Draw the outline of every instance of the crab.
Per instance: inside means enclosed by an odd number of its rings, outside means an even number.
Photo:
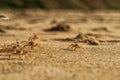
[[[6,43],[0,44],[0,52],[4,53],[8,53],[5,55],[9,56],[9,58],[13,57],[14,56],[22,57],[23,56],[30,56],[32,55],[28,53],[30,52],[35,48],[33,47],[37,47],[41,49],[42,49],[44,48],[36,43],[35,42],[36,39],[38,39],[38,37],[35,33],[34,35],[29,37],[26,41],[20,41],[16,40],[16,42],[10,43]]]
[[[28,38],[28,41],[36,41],[34,40],[39,39],[38,35],[34,33],[33,35]]]
[[[68,47],[68,49],[75,51],[75,50],[83,48],[84,47],[80,46],[76,43],[71,43]]]
[[[36,39],[39,39],[38,36],[39,35],[33,34],[33,36],[30,36],[27,41],[22,41],[21,43],[23,46],[23,48],[29,47],[30,49],[34,49],[34,47],[38,47],[39,49],[43,49],[43,47],[36,43],[35,42]]]

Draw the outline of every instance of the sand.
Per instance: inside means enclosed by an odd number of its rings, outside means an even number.
[[[6,21],[1,20],[0,23],[0,28],[4,29],[6,33],[0,33],[0,42],[1,44],[7,42],[15,42],[17,38],[17,40],[25,40],[31,35],[34,33],[38,34],[40,36],[40,40],[36,41],[45,49],[39,50],[41,49],[36,49],[29,53],[33,56],[29,57],[28,57],[23,60],[17,58],[13,59],[9,59],[8,56],[4,56],[5,53],[0,53],[0,80],[54,80],[120,80],[120,41],[119,43],[120,37],[120,14],[119,12],[107,11],[103,11],[97,12],[99,11],[89,13],[77,11],[50,11],[30,10],[25,11],[27,12],[13,11],[0,11],[0,12],[6,14],[11,19]],[[90,45],[84,42],[77,42],[78,45],[83,47],[74,51],[67,49],[70,44],[74,42],[74,40],[70,41],[69,40],[63,41],[60,39],[73,38],[80,33],[84,33],[101,34],[101,36],[98,36],[97,39],[107,41],[111,40],[111,42],[102,42],[106,44],[98,45]],[[49,29],[57,24],[62,22],[69,24],[71,28],[72,26],[73,31],[62,31],[64,32],[58,31],[54,31],[48,32],[43,30],[45,29]],[[5,28],[6,26],[10,26],[10,28]],[[115,42],[114,40],[119,40]]]

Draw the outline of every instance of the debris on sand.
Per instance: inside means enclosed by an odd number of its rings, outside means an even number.
[[[6,33],[6,31],[4,29],[0,28],[0,33]]]
[[[3,20],[9,20],[9,17],[5,15],[0,15],[0,19]]]
[[[84,42],[89,44],[92,45],[99,45],[105,42],[120,42],[120,40],[101,40],[97,38],[101,36],[106,36],[110,37],[114,38],[112,37],[116,38],[120,38],[120,36],[113,35],[107,34],[102,34],[88,33],[82,33],[78,34],[76,37],[72,38],[69,38],[69,40],[74,41],[80,42]]]
[[[88,35],[84,33],[80,33],[75,37],[73,39],[81,41],[86,41],[88,39]]]
[[[93,37],[94,38],[88,38],[86,42],[91,45],[100,45],[101,44],[100,41]]]
[[[107,27],[101,27],[99,28],[95,28],[91,30],[96,31],[102,31],[107,32],[111,32],[111,29]]]
[[[120,42],[120,40],[102,40],[97,38],[100,36],[107,36],[111,37],[120,38],[120,36],[113,35],[107,34],[103,34],[89,33],[80,33],[76,36],[71,38],[67,38],[61,39],[62,38],[56,39],[53,40],[62,41],[67,41],[80,42],[86,43],[90,45],[99,45],[103,44],[107,42]]]
[[[74,38],[72,38],[76,40],[74,41],[85,42],[92,45],[100,45],[100,42],[94,37],[90,37],[92,36],[88,33],[89,34],[85,33],[81,33],[79,34]]]
[[[58,25],[51,27],[53,28],[47,29],[43,30],[46,31],[50,32],[54,31],[67,32],[72,31],[72,30],[71,26],[65,23],[61,23],[57,24]]]
[[[86,42],[87,41],[90,36],[91,38],[91,34],[87,33],[80,33],[76,36],[71,38],[60,39],[56,39],[54,40],[65,41],[73,41],[82,42]]]

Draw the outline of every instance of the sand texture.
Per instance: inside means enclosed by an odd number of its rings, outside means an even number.
[[[29,52],[30,56],[21,59],[20,55],[15,55],[11,57],[9,57],[7,53],[1,51],[0,54],[0,80],[120,80],[120,12],[106,11],[87,12],[73,11],[49,11],[31,10],[28,10],[24,11],[0,11],[1,14],[3,14],[7,15],[10,19],[11,20],[0,20],[0,44],[7,44],[17,41],[15,40],[22,41],[28,39],[29,36],[33,35],[33,33],[37,34],[40,38],[36,40],[36,43],[39,43],[40,48],[36,48]],[[75,48],[74,44],[77,44],[79,48],[78,47],[75,51],[73,48]],[[87,40],[89,39],[87,38],[97,40],[94,42]],[[0,49],[2,48],[1,46]]]

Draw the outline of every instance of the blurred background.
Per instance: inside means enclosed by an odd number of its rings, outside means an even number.
[[[0,3],[0,8],[3,9],[18,9],[29,8],[33,8],[48,9],[73,9],[88,10],[107,10],[105,9],[110,10],[108,9],[112,10],[110,9],[115,10],[120,10],[120,0],[1,0]]]

